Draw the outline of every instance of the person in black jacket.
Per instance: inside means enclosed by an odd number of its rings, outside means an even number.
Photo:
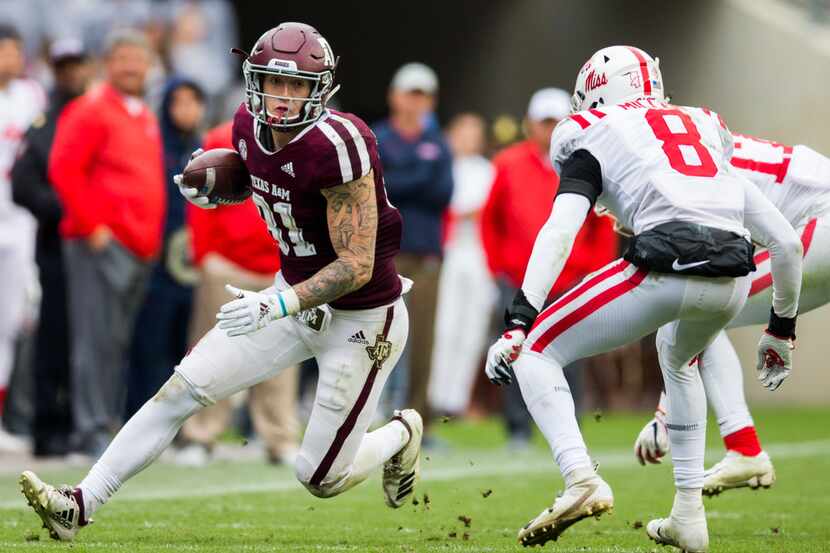
[[[61,204],[47,177],[48,161],[58,117],[68,102],[85,91],[92,77],[92,67],[80,41],[65,38],[53,44],[50,53],[56,83],[50,96],[48,110],[36,118],[25,135],[18,158],[13,167],[11,175],[13,201],[31,212],[38,221],[36,252],[42,295],[34,364],[35,394],[35,412],[33,428],[33,454],[39,457],[63,455],[68,451],[67,437],[73,428],[69,403],[69,354],[65,280],[58,227],[62,213]]]

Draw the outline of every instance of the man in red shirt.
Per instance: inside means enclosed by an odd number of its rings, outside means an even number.
[[[49,163],[49,175],[60,198],[64,211],[60,225],[67,269],[71,355],[71,382],[76,450],[94,456],[101,454],[110,439],[110,433],[120,425],[125,395],[124,361],[137,311],[142,302],[151,262],[160,250],[165,209],[165,187],[161,139],[157,120],[142,100],[151,53],[143,34],[124,30],[109,36],[106,52],[106,81],[68,105],[59,119]]]
[[[196,291],[190,327],[190,343],[194,344],[214,326],[218,310],[227,300],[226,283],[241,289],[261,290],[271,286],[280,267],[279,252],[252,200],[240,204],[220,206],[211,210],[202,210],[188,203],[187,220],[191,233],[194,261],[200,270],[201,279]],[[297,395],[297,369],[296,365],[251,387],[249,401],[251,417],[256,432],[263,439],[269,462],[292,464],[297,450],[298,424],[296,413]],[[201,465],[208,461],[211,449],[230,421],[232,410],[231,399],[226,398],[196,413],[182,427],[181,436],[188,444],[177,454],[177,462],[188,465]],[[208,132],[204,140],[204,149],[232,148],[232,120]]]
[[[550,215],[551,207],[558,188],[558,177],[548,159],[551,135],[556,124],[570,114],[570,95],[561,89],[547,88],[538,91],[531,97],[524,125],[528,138],[500,152],[493,160],[495,176],[488,200],[482,212],[482,238],[489,268],[500,284],[504,306],[508,306],[522,283],[525,271],[537,234]],[[610,219],[599,217],[591,213],[577,238],[567,264],[551,291],[551,297],[555,298],[570,288],[588,274],[602,267],[616,257],[618,244]],[[525,445],[531,434],[530,418],[517,385],[505,388],[505,417],[512,443],[517,446]],[[579,371],[566,371],[576,398],[580,387],[572,378],[579,379]]]

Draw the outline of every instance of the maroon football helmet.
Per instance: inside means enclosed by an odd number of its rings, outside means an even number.
[[[334,87],[334,77],[337,61],[327,41],[315,28],[303,23],[287,22],[267,31],[257,40],[250,54],[237,49],[232,50],[244,57],[243,72],[245,82],[247,110],[260,122],[282,131],[303,127],[315,121],[322,115],[327,101],[336,91],[338,87]],[[286,100],[306,101],[300,114],[292,118],[275,116],[267,112],[263,82],[264,76],[277,74],[311,80],[311,91],[308,98],[270,96]]]

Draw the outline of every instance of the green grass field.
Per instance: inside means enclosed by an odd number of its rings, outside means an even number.
[[[521,551],[515,539],[517,529],[551,502],[563,483],[541,438],[532,451],[517,456],[506,453],[501,429],[493,422],[466,424],[450,422],[440,425],[439,434],[453,445],[451,453],[429,455],[422,464],[423,480],[417,491],[417,502],[394,512],[383,505],[378,476],[342,496],[327,500],[313,498],[295,482],[291,470],[254,463],[216,463],[205,469],[186,469],[157,464],[130,482],[113,501],[95,515],[96,523],[81,532],[74,545],[52,543],[18,492],[15,474],[0,475],[0,552],[70,550],[74,552],[220,552],[344,551],[377,552]],[[769,552],[806,553],[830,551],[830,431],[827,426],[829,410],[760,410],[755,414],[760,434],[777,467],[778,483],[769,491],[736,490],[706,501],[712,552]],[[641,524],[669,512],[673,495],[670,466],[641,468],[630,453],[631,444],[645,418],[627,415],[586,416],[583,429],[601,472],[615,490],[616,510],[613,515],[576,524],[547,549],[564,552],[640,552],[663,551],[647,539]],[[707,463],[715,462],[723,452],[711,424]],[[44,474],[51,481],[77,482],[82,470]]]

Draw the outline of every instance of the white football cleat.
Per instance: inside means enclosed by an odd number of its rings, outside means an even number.
[[[723,459],[704,473],[704,479],[703,494],[707,496],[715,496],[728,489],[747,487],[754,489],[769,488],[774,484],[776,478],[774,468],[767,453],[762,450],[757,456],[747,456],[729,449]]]
[[[563,494],[556,498],[552,506],[546,509],[519,531],[517,536],[520,543],[525,547],[529,546],[542,545],[551,540],[556,540],[569,527],[575,523],[591,516],[599,518],[603,513],[610,513],[613,509],[614,499],[610,486],[592,470],[586,471],[584,476],[575,475],[575,483],[566,489]]]
[[[21,490],[28,503],[42,520],[43,528],[47,529],[51,538],[60,541],[71,541],[75,536],[80,528],[93,521],[85,521],[83,516],[84,512],[83,502],[80,490],[74,490],[67,486],[57,488],[41,481],[32,471],[24,471],[19,478]]]
[[[647,525],[646,530],[648,537],[658,544],[674,546],[680,549],[685,553],[706,553],[708,549],[708,529],[704,510],[701,504],[699,515],[692,518],[685,518],[681,521],[675,518],[674,513],[667,518],[651,520]]]
[[[392,508],[402,507],[408,497],[412,494],[420,473],[420,456],[423,431],[423,421],[419,413],[412,408],[399,411],[395,411],[391,421],[400,421],[408,430],[410,438],[404,447],[384,464],[382,481],[386,504]]]

